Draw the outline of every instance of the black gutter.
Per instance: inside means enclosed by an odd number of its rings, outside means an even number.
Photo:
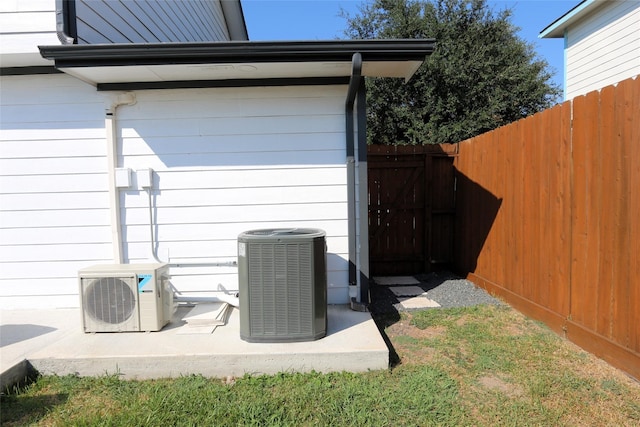
[[[275,63],[290,62],[300,62],[335,61],[350,62],[353,52],[360,52],[364,61],[423,61],[433,50],[435,42],[431,39],[417,39],[413,40],[344,40],[324,41],[288,41],[266,42],[233,41],[229,42],[128,44],[73,45],[39,46],[43,58],[55,60],[57,68],[76,67],[149,65],[179,64],[267,62]]]

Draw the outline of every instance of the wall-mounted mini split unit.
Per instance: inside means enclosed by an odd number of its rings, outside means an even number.
[[[80,270],[79,277],[83,332],[113,332],[158,331],[170,321],[174,310],[173,293],[170,286],[168,268],[167,264],[113,264],[109,265],[97,265]]]
[[[325,231],[316,229],[273,229],[253,230],[242,233],[238,238],[238,255],[240,318],[240,334],[242,339],[249,342],[288,342],[316,340],[325,336],[327,331],[327,273]]]

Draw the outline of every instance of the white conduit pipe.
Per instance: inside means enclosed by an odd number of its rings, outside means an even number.
[[[114,263],[119,264],[124,263],[120,210],[120,201],[119,192],[116,186],[115,171],[118,165],[117,127],[116,112],[117,108],[123,105],[134,105],[137,101],[134,92],[128,92],[117,96],[106,110],[105,119],[105,127],[107,147],[108,177],[108,188],[110,212],[110,218]],[[207,297],[201,296],[186,296],[178,294],[174,298],[176,302],[202,303],[215,302],[225,302],[235,307],[239,307],[239,300],[237,295],[230,295],[223,290],[220,295]],[[151,249],[154,260],[159,263],[164,263],[157,255],[154,229],[153,210],[151,188],[147,188],[148,200]],[[221,263],[179,264],[169,264],[175,266],[237,266],[236,262]]]
[[[149,216],[150,238],[151,252],[154,260],[159,263],[165,263],[172,267],[236,267],[238,266],[236,261],[223,262],[185,263],[171,263],[160,260],[157,251],[157,242],[154,230],[155,226],[153,211],[153,204],[151,192],[152,188],[146,188],[148,196],[148,210]]]
[[[107,146],[108,187],[110,214],[110,220],[113,249],[113,255],[114,263],[118,264],[122,264],[124,259],[123,255],[121,229],[120,208],[120,201],[118,189],[116,188],[115,175],[115,171],[118,166],[117,133],[117,128],[116,111],[119,106],[126,105],[134,105],[136,101],[135,93],[128,92],[117,96],[106,110],[105,121],[106,140]]]
[[[214,303],[223,302],[238,308],[240,305],[237,293],[231,293],[225,290],[222,285],[218,285],[218,291],[209,291],[218,294],[214,296],[204,296],[200,295],[196,296],[185,295],[181,294],[179,290],[174,287],[174,303],[196,304],[201,303]],[[154,230],[155,226],[153,211],[152,187],[147,187],[146,190],[148,197],[148,204],[149,224],[151,252],[153,259],[158,263],[165,264],[159,257],[157,253],[157,243]],[[237,262],[233,261],[232,262],[214,263],[166,263],[171,267],[197,267],[226,266],[237,267]]]
[[[237,296],[225,294],[223,294],[216,296],[198,296],[174,295],[174,301],[178,303],[203,303],[224,302],[235,307],[240,308],[239,299]]]
[[[150,236],[151,252],[153,257],[156,262],[161,263],[165,263],[160,260],[157,254],[157,250],[156,245],[154,229],[153,210],[152,197],[151,192],[151,188],[146,188],[148,196],[148,208],[149,216]]]

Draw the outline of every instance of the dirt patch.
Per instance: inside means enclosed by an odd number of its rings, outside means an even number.
[[[464,315],[457,319],[455,323],[458,327],[465,325],[467,322],[469,317],[468,315]]]
[[[389,338],[393,342],[394,350],[398,357],[400,363],[410,365],[423,364],[432,362],[434,356],[437,352],[429,345],[428,341],[446,334],[447,328],[443,326],[435,326],[421,329],[411,324],[411,314],[404,314],[402,319],[386,327],[385,332]]]
[[[504,327],[504,329],[507,335],[514,336],[520,336],[524,335],[526,331],[524,326],[520,324],[514,324],[509,324]]]
[[[444,335],[447,329],[446,327],[442,326],[429,327],[424,329],[420,329],[413,325],[412,326],[408,320],[406,321],[399,322],[387,328],[386,332],[391,337],[406,336],[418,339],[432,339]]]
[[[558,369],[571,370],[583,378],[590,378],[598,381],[614,379],[629,387],[637,389],[640,384],[640,381],[629,376],[623,371],[616,368],[594,355],[585,351],[578,346],[563,337],[562,344],[553,354],[558,361]]]
[[[509,383],[498,377],[493,375],[489,375],[478,378],[478,381],[480,385],[489,390],[499,391],[509,397],[513,398],[522,396],[525,393],[522,387],[516,384]]]

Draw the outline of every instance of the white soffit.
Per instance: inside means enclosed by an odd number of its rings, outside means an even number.
[[[185,64],[79,67],[59,68],[64,72],[92,84],[117,83],[128,83],[219,80],[240,79],[301,78],[332,77],[347,77],[351,75],[352,62],[283,62],[281,63],[246,63],[212,64]],[[387,77],[410,78],[421,65],[423,61],[363,61],[362,75],[370,77]]]

